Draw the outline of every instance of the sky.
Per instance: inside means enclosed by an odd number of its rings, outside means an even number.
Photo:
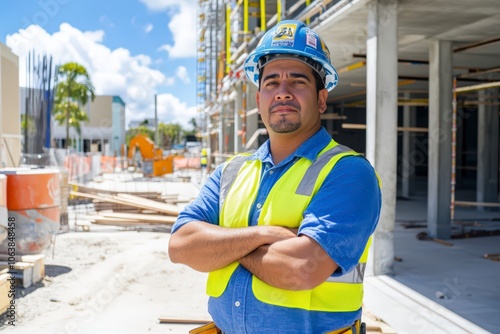
[[[133,120],[141,121],[147,118],[154,118],[154,96],[157,95],[158,120],[167,123],[178,123],[190,131],[189,119],[196,117],[196,92],[197,0],[33,0],[29,1],[2,1],[0,12],[0,42],[8,46],[19,58],[20,86],[25,88],[26,74],[26,59],[29,52],[34,50],[36,54],[51,56],[55,65],[74,61],[86,67],[91,77],[97,95],[119,95],[126,104],[126,124]]]

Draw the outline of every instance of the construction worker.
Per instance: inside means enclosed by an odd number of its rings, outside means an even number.
[[[263,36],[259,44],[245,61],[244,68],[248,79],[257,86],[256,100],[259,112],[269,134],[269,139],[256,152],[237,155],[220,166],[211,174],[197,198],[181,212],[173,228],[169,243],[170,261],[185,264],[199,271],[208,272],[207,292],[209,296],[208,309],[214,321],[213,327],[225,333],[361,333],[363,279],[370,238],[378,222],[381,204],[381,194],[375,171],[367,160],[348,148],[336,143],[321,125],[320,116],[326,111],[328,94],[337,84],[337,73],[331,63],[328,49],[321,37],[302,22],[285,20],[280,22]]]
[[[200,155],[200,165],[203,171],[204,170],[205,170],[207,166],[207,150],[204,146],[201,150]]]

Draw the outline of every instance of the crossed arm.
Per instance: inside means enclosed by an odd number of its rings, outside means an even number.
[[[206,272],[219,269],[233,262],[237,261],[253,274],[265,282],[275,287],[292,290],[300,290],[313,288],[321,283],[336,270],[337,265],[314,240],[306,236],[296,236],[297,231],[278,226],[254,226],[239,228],[226,228],[198,221],[193,221],[183,226],[172,235],[169,242],[169,255],[172,262],[185,264],[196,270]]]

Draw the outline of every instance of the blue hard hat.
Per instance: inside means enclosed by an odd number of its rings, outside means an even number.
[[[337,72],[331,63],[329,50],[321,37],[311,29],[306,26],[303,22],[294,20],[285,20],[280,22],[264,34],[257,46],[244,62],[244,70],[248,79],[258,87],[259,85],[259,75],[260,69],[270,62],[274,60],[286,58],[300,61],[312,67],[319,75],[323,81],[326,89],[330,91],[338,84],[338,76]]]

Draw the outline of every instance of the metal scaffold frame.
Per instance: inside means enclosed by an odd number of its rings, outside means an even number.
[[[335,10],[345,2],[341,0],[301,0],[293,2],[282,0],[198,0],[198,60],[197,109],[199,113],[199,128],[198,136],[202,138],[203,145],[208,148],[208,168],[221,162],[228,156],[249,148],[249,144],[258,145],[258,140],[249,140],[255,136],[263,135],[257,114],[253,112],[255,106],[253,105],[254,89],[252,85],[248,85],[242,67],[247,54],[254,49],[265,31],[285,19],[299,19],[312,26],[321,18]]]

